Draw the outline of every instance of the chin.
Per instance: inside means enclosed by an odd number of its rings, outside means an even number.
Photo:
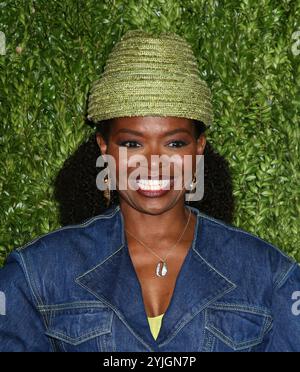
[[[168,210],[175,206],[181,199],[176,200],[176,194],[172,195],[168,193],[161,197],[146,197],[139,195],[134,195],[131,199],[130,205],[144,213],[156,215],[163,213]]]

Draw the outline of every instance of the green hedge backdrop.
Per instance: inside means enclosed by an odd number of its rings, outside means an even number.
[[[294,34],[300,27],[300,2],[283,0],[220,1],[194,0],[151,0],[131,1],[67,0],[61,1],[47,0],[1,0],[0,5],[0,29],[6,36],[6,53],[0,57],[0,263],[12,249],[22,245],[40,235],[58,228],[58,209],[53,197],[52,180],[65,160],[92,131],[84,122],[87,96],[91,82],[101,74],[107,56],[115,42],[128,30],[140,28],[151,32],[171,31],[185,37],[191,45],[198,59],[201,75],[212,89],[215,118],[214,125],[208,136],[215,149],[228,159],[233,175],[237,208],[234,224],[276,245],[300,261],[299,187],[300,97],[300,54],[295,53],[298,43]]]

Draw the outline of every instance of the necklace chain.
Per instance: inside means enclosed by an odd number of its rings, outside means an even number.
[[[188,226],[190,220],[191,214],[191,209],[189,215],[187,222],[183,231],[180,236],[177,240],[175,244],[171,247],[169,252],[166,256],[165,259],[163,259],[154,252],[151,248],[146,245],[141,241],[138,239],[131,233],[126,229],[125,230],[128,234],[132,236],[132,237],[146,248],[152,252],[156,257],[164,263],[165,263],[167,258],[172,251],[173,247],[174,249],[178,243],[179,243],[183,236]]]

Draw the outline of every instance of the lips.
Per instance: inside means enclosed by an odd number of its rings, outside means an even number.
[[[153,191],[169,189],[169,185],[170,187],[174,182],[174,177],[172,176],[155,174],[151,174],[151,175],[145,177],[138,175],[135,181],[141,190],[151,190]]]
[[[143,179],[137,178],[136,182],[138,186],[137,192],[142,195],[149,198],[160,197],[164,195],[168,192],[170,191],[172,184],[173,186],[174,181],[173,177],[170,178],[158,179],[148,179],[150,178]]]
[[[166,179],[160,179],[162,180],[156,179],[137,179],[137,181],[136,182],[139,187],[139,189],[149,191],[157,191],[166,189],[170,184],[170,180]]]

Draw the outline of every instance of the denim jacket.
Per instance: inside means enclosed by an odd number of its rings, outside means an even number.
[[[83,351],[124,352],[142,351],[167,352],[228,351],[300,351],[300,266],[274,246],[254,235],[210,217],[189,206],[197,216],[193,242],[179,272],[171,301],[162,321],[160,332],[156,341],[151,334],[143,301],[141,288],[130,257],[124,233],[124,220],[119,205],[80,224],[65,226],[42,236],[15,250],[9,255],[5,265],[0,271],[0,290],[2,302],[0,316],[0,351]]]

